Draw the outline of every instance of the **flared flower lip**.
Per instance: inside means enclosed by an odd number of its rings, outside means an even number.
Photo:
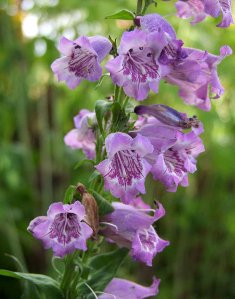
[[[85,210],[83,206],[80,202],[76,201],[75,203],[71,204],[64,204],[60,202],[54,203],[48,208],[47,216],[41,216],[37,217],[31,221],[28,227],[28,231],[32,233],[35,238],[42,240],[43,244],[46,249],[52,248],[55,256],[63,258],[67,254],[72,252],[78,249],[83,251],[87,250],[86,241],[93,233],[93,231],[90,226],[83,222],[85,215]]]
[[[63,37],[60,40],[58,48],[63,56],[57,59],[52,63],[51,67],[56,76],[59,81],[65,81],[67,85],[70,89],[74,89],[79,85],[81,81],[85,79],[93,82],[99,80],[102,74],[102,69],[100,63],[104,58],[110,51],[112,47],[111,42],[107,38],[100,36],[87,37],[85,36],[81,36],[74,41]]]
[[[107,158],[94,167],[103,175],[105,184],[105,189],[110,191],[113,196],[120,198],[124,203],[129,203],[131,199],[140,193],[145,193],[145,179],[150,170],[151,167],[144,157],[153,151],[153,146],[147,138],[140,135],[137,135],[134,139],[127,134],[117,132],[119,133],[113,133],[108,136],[105,141],[105,145],[107,153]]]

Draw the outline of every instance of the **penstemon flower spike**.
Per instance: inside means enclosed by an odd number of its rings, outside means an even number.
[[[189,183],[188,176],[197,170],[197,158],[205,149],[200,135],[204,132],[203,125],[196,116],[190,117],[164,104],[148,105],[136,105],[138,101],[146,100],[150,92],[162,94],[159,85],[162,80],[179,88],[179,95],[186,103],[207,111],[211,109],[210,98],[219,98],[224,92],[217,73],[217,66],[225,57],[231,55],[233,50],[228,46],[222,46],[218,56],[203,50],[184,47],[184,42],[178,39],[176,32],[170,23],[159,14],[144,14],[151,4],[156,4],[155,0],[137,0],[136,13],[125,10],[110,16],[114,19],[122,17],[133,21],[133,26],[122,34],[119,46],[117,40],[100,36],[81,36],[72,41],[63,36],[58,44],[62,57],[55,60],[50,67],[59,81],[64,81],[70,89],[76,88],[85,80],[93,82],[100,80],[103,72],[101,62],[107,57],[106,67],[112,80],[114,93],[110,95],[104,95],[104,100],[97,100],[94,111],[83,109],[74,117],[74,128],[64,136],[65,145],[74,150],[81,150],[94,167],[89,179],[82,184],[72,185],[67,189],[64,202],[51,203],[46,216],[38,216],[29,223],[28,230],[36,238],[42,241],[46,249],[51,248],[54,256],[63,260],[63,269],[55,268],[58,276],[53,285],[64,299],[86,298],[113,299],[140,299],[158,295],[160,280],[153,277],[153,283],[148,287],[120,278],[116,278],[117,271],[128,253],[134,261],[143,263],[151,268],[155,257],[171,243],[160,238],[155,229],[155,222],[165,215],[165,209],[159,201],[156,205],[146,203],[141,199],[142,194],[149,195],[145,185],[147,175],[161,182],[169,192],[176,192],[179,186],[187,187]],[[222,20],[218,27],[228,27],[233,21],[231,13],[231,0],[190,0],[184,1],[180,0],[176,2],[177,16],[184,18],[194,17],[192,23],[201,22],[208,14],[215,18],[222,13]],[[101,253],[101,243],[106,241],[118,246],[116,250]]]

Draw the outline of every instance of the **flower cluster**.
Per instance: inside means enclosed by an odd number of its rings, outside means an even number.
[[[161,202],[154,209],[142,201],[140,196],[146,193],[145,182],[148,175],[163,184],[168,192],[176,192],[178,186],[188,187],[188,175],[196,171],[197,157],[205,150],[200,136],[203,132],[203,126],[196,116],[191,117],[163,104],[146,106],[138,105],[131,111],[137,115],[138,119],[134,121],[127,112],[126,105],[130,97],[138,101],[146,99],[150,91],[158,93],[160,80],[179,87],[179,95],[186,103],[207,111],[211,109],[210,98],[219,98],[224,92],[217,73],[217,66],[224,58],[232,53],[230,46],[222,46],[218,56],[203,50],[184,47],[184,42],[178,39],[173,28],[164,18],[155,13],[143,16],[137,16],[134,20],[133,28],[123,33],[119,47],[102,36],[87,37],[82,36],[73,41],[62,36],[59,45],[59,50],[63,56],[52,63],[52,69],[59,81],[65,81],[68,87],[74,90],[83,80],[98,81],[102,75],[101,63],[110,52],[115,55],[107,62],[106,67],[115,86],[115,95],[111,96],[104,109],[97,109],[94,113],[83,108],[74,119],[74,129],[67,133],[64,139],[65,144],[73,149],[81,149],[88,159],[93,160],[95,180],[93,188],[99,190],[102,183],[105,190],[109,192],[122,202],[114,201],[110,206],[113,212],[98,215],[98,207],[95,198],[79,183],[76,188],[82,197],[81,201],[72,199],[70,204],[55,203],[51,205],[46,216],[40,216],[31,221],[28,230],[38,239],[42,240],[45,248],[52,248],[55,256],[62,258],[76,250],[87,250],[86,240],[92,237],[96,239],[98,234],[104,236],[107,241],[128,249],[133,259],[151,266],[155,256],[170,244],[159,237],[155,229],[154,223],[166,214]],[[223,18],[220,27],[228,27],[233,21],[231,14],[231,0],[208,1],[204,0],[179,0],[176,4],[178,16],[185,18],[194,17],[192,23],[201,22],[208,14],[216,18],[222,12]],[[123,279],[113,278],[98,298],[102,299],[117,298],[145,298],[157,294],[160,280],[155,278],[151,287],[145,287]],[[126,121],[125,126],[113,126],[114,118],[120,123]],[[119,109],[116,116],[112,110],[114,106]],[[101,130],[102,123],[106,124],[105,130]],[[120,100],[124,93],[124,98]]]
[[[162,182],[166,187],[168,191],[175,192],[178,185],[188,186],[188,173],[194,173],[196,170],[196,159],[199,154],[205,150],[201,139],[199,136],[203,131],[202,124],[198,121],[196,117],[189,118],[184,114],[164,105],[154,105],[152,106],[137,106],[134,111],[140,115],[144,115],[137,125],[136,130],[129,132],[129,135],[125,133],[112,133],[106,138],[105,145],[107,153],[107,159],[98,164],[95,168],[104,176],[105,189],[110,191],[112,195],[119,198],[126,204],[132,203],[135,197],[140,193],[145,194],[145,189],[144,185],[147,174],[151,172],[154,179]],[[192,127],[191,131],[186,133],[182,130]]]

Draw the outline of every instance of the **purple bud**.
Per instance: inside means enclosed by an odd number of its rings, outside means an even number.
[[[141,17],[140,16],[136,16],[138,17],[134,18],[134,24],[138,27],[142,26],[141,25],[141,21],[140,23],[141,20]]]
[[[184,128],[182,129],[187,129],[193,127],[198,128],[199,126],[199,121],[196,116],[191,117],[193,118],[188,118],[186,114],[178,112],[178,111],[168,106],[160,104],[155,104],[157,105],[143,106],[145,105],[136,106],[134,110],[135,113],[139,115],[147,114],[153,116],[163,123],[170,126]]]

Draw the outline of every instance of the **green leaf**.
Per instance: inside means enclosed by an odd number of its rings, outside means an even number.
[[[64,200],[63,202],[66,204],[70,204],[73,200],[74,194],[77,188],[78,187],[74,185],[70,185],[67,189],[65,193]]]
[[[135,16],[131,11],[124,9],[122,10],[121,10],[118,12],[112,15],[106,17],[105,19],[113,19],[128,20],[134,20]]]
[[[9,270],[0,269],[0,275],[14,278],[19,279],[23,279],[33,283],[35,285],[46,292],[50,291],[50,293],[57,297],[53,297],[55,298],[62,298],[62,294],[57,281],[48,276],[39,274],[25,273],[9,271]]]
[[[130,115],[125,113],[125,110],[121,108],[121,105],[117,102],[116,101],[113,105],[112,110],[113,119],[112,122],[113,124],[111,130],[113,132],[121,131],[122,132],[127,132],[129,129],[128,120],[129,122]]]
[[[96,200],[99,210],[99,215],[102,216],[109,213],[113,212],[113,210],[114,210],[112,206],[105,198],[95,191],[94,190],[90,190],[90,191]]]
[[[125,248],[121,248],[111,252],[102,254],[94,257],[90,259],[89,268],[90,266],[90,275],[86,282],[96,293],[97,291],[102,292],[106,286],[112,279],[116,274],[120,266],[127,255],[129,250]],[[90,290],[84,285],[80,285],[78,290],[80,297],[84,296],[88,299],[93,298]]]
[[[113,104],[112,102],[108,102],[104,100],[100,100],[96,101],[95,109],[97,121],[102,135],[103,133],[103,119],[105,114],[109,111]]]

